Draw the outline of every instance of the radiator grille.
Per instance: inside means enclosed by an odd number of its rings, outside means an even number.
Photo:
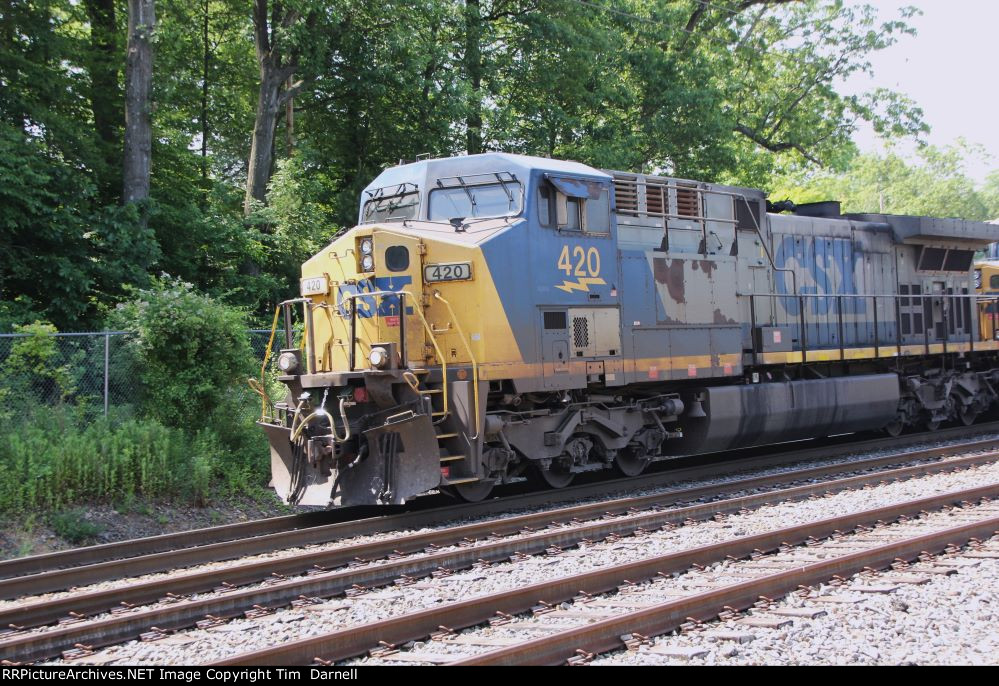
[[[587,348],[589,344],[588,319],[585,317],[573,317],[573,332],[574,344],[576,348]]]

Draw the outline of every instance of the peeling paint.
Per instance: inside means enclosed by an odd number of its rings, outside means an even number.
[[[685,260],[679,259],[668,260],[664,258],[654,258],[653,262],[655,281],[666,286],[670,297],[677,304],[686,304],[683,270]]]
[[[713,322],[716,324],[729,324],[734,325],[739,324],[735,320],[722,314],[721,309],[715,308],[713,315]]]

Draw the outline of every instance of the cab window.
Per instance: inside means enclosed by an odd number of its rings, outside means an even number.
[[[609,210],[609,189],[606,184],[563,177],[548,176],[539,184],[537,192],[538,217],[541,225],[563,231],[581,232],[597,234],[609,233],[610,221]]]

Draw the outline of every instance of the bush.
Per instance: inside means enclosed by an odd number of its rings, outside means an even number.
[[[114,416],[90,422],[66,406],[59,408],[40,408],[13,427],[5,425],[0,430],[0,512],[20,512],[62,508],[80,502],[104,502],[126,508],[138,498],[183,498],[200,505],[208,503],[211,494],[254,493],[266,484],[266,446],[257,428],[245,419],[242,427],[243,445],[254,443],[252,450],[234,449],[212,430],[204,429],[192,433],[166,426],[154,419],[118,419]]]
[[[35,402],[41,402],[47,404],[60,403],[74,392],[72,377],[68,365],[61,364],[56,327],[47,322],[37,321],[32,324],[13,327],[16,334],[27,334],[26,338],[14,338],[10,353],[0,366],[0,400],[5,408],[12,403],[19,409]]]
[[[233,390],[244,385],[247,377],[254,374],[254,364],[248,338],[246,318],[243,312],[196,292],[190,284],[167,278],[155,282],[151,289],[137,291],[133,300],[119,306],[110,318],[110,327],[137,332],[128,341],[144,389],[142,408],[145,415],[158,419],[168,426],[200,430],[212,425],[214,418],[226,411]]]
[[[101,525],[85,520],[82,511],[73,509],[57,512],[50,517],[49,523],[55,533],[65,540],[73,544],[79,544],[92,540],[103,531]]]

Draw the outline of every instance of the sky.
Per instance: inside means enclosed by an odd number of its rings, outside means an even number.
[[[855,75],[845,82],[844,92],[857,93],[877,87],[890,88],[908,95],[923,109],[925,120],[932,129],[925,139],[933,145],[944,146],[961,137],[983,146],[992,160],[970,160],[966,171],[973,178],[980,182],[990,170],[999,169],[999,0],[849,0],[853,4],[870,4],[878,8],[882,19],[897,18],[900,6],[917,6],[924,13],[909,21],[917,30],[917,36],[904,36],[895,45],[872,55],[873,79],[865,75]],[[870,126],[856,133],[855,140],[864,152],[874,152],[882,148]]]

